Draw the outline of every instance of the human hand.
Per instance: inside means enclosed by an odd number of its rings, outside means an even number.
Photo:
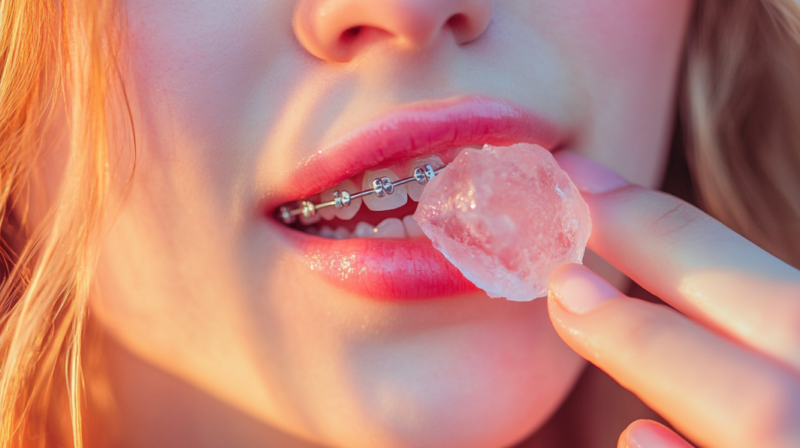
[[[699,210],[675,197],[628,184],[606,169],[578,156],[566,154],[556,157],[584,195],[591,211],[593,226],[589,247],[639,284],[679,311],[628,297],[585,267],[569,264],[559,268],[550,276],[549,314],[558,333],[573,350],[608,373],[697,444],[710,448],[763,447],[800,447],[800,272],[774,257]],[[669,429],[650,420],[633,423],[620,437],[619,448],[685,447],[689,445]]]

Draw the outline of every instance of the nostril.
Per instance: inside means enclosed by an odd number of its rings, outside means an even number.
[[[350,61],[355,55],[376,44],[388,43],[404,50],[423,48],[436,39],[444,28],[448,29],[458,44],[466,44],[478,38],[492,19],[493,0],[297,0],[293,22],[294,31],[298,40],[311,54],[325,60],[344,62]]]
[[[465,28],[468,24],[467,25],[468,19],[464,14],[455,14],[446,21],[446,26],[454,30],[459,30]]]
[[[364,25],[360,25],[347,28],[339,35],[337,47],[340,55],[339,60],[349,60],[356,53],[362,50],[364,47],[382,40],[385,41],[390,39],[394,36],[385,30],[376,27]]]
[[[485,25],[480,26],[475,29],[477,25],[467,14],[459,13],[450,17],[446,22],[445,27],[449,28],[459,44],[465,44],[471,42],[481,35],[482,32]]]
[[[342,36],[343,39],[349,39],[353,38],[357,36],[361,33],[363,27],[359,26],[355,26],[345,30]]]
[[[363,31],[363,26],[354,26],[349,28],[348,28],[341,34],[340,39],[341,44],[346,46],[350,46],[355,43],[359,36]]]

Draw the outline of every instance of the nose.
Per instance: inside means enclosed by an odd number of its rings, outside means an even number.
[[[392,44],[401,49],[412,50],[427,46],[442,35],[450,35],[459,46],[474,41],[484,32],[492,18],[493,0],[299,0],[295,10],[293,24],[295,33],[300,43],[312,54],[324,60],[343,62],[349,61],[366,48],[379,42]]]

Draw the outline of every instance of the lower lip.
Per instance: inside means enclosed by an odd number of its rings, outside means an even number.
[[[394,301],[416,301],[451,297],[478,291],[477,287],[467,280],[427,239],[399,240],[361,238],[341,240],[333,240],[310,235],[273,222],[277,230],[285,235],[285,239],[307,267],[318,274],[332,285],[361,296],[372,299]]]

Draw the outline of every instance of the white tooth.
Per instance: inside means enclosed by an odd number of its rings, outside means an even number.
[[[413,176],[415,168],[429,164],[435,169],[441,168],[444,164],[440,158],[436,156],[429,156],[421,158],[417,158],[410,161],[408,165],[408,176]],[[418,202],[420,199],[425,186],[426,185],[413,181],[407,184],[406,184],[408,195],[413,201]]]
[[[309,217],[302,216],[301,214],[300,219],[301,224],[306,225],[311,225],[318,222],[322,219],[322,217],[318,212],[314,215]]]
[[[419,225],[415,220],[412,215],[407,215],[402,220],[406,233],[409,238],[413,239],[425,237],[423,232]]]
[[[387,194],[380,198],[373,194],[364,197],[363,200],[368,209],[375,211],[384,211],[399,208],[407,203],[408,196],[405,184],[400,186],[395,186],[393,194]],[[373,190],[372,181],[377,178],[387,177],[394,182],[400,179],[394,172],[388,169],[378,169],[380,170],[368,171],[365,172],[362,184],[362,190]]]
[[[317,212],[321,217],[327,221],[334,219],[336,212],[336,207],[328,207],[318,210]],[[320,202],[327,202],[333,200],[333,192],[340,189],[339,184],[321,193],[320,198]]]
[[[325,220],[331,220],[337,218],[344,220],[351,220],[359,210],[362,203],[362,199],[352,199],[350,206],[344,207],[338,209],[334,207],[329,207],[319,210],[318,214],[322,216]],[[336,191],[346,191],[353,195],[360,191],[353,180],[348,179],[320,194],[320,202],[328,202],[333,200],[333,193]]]
[[[335,238],[335,235],[334,230],[327,226],[322,226],[319,231],[318,235],[321,237],[330,239]]]
[[[388,218],[379,223],[375,230],[375,238],[388,238],[405,239],[407,236],[402,221],[397,218]]]
[[[335,230],[333,238],[336,239],[347,239],[351,237],[351,232],[347,230],[347,229],[343,227],[340,227]]]
[[[373,238],[375,235],[375,227],[365,222],[358,222],[352,235],[352,236],[356,238]]]

